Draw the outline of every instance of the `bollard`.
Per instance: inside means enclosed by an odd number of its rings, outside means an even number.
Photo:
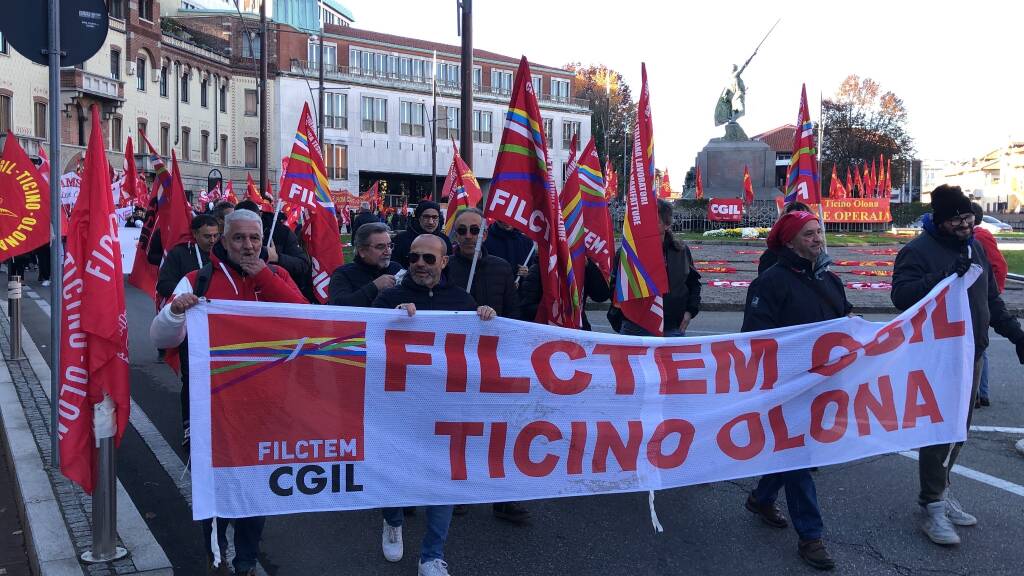
[[[124,557],[127,553],[126,549],[117,545],[116,532],[116,467],[114,439],[110,437],[98,440],[97,467],[96,481],[92,498],[92,549],[83,553],[81,559],[88,563],[98,563],[107,562]]]
[[[10,359],[15,360],[23,359],[21,335],[21,276],[14,275],[9,277],[8,286],[8,314],[10,322]]]

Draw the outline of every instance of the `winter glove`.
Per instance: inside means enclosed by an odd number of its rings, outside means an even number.
[[[1018,359],[1021,364],[1024,364],[1024,340],[1019,340],[1015,346]]]
[[[957,259],[951,266],[949,273],[955,273],[961,277],[965,275],[970,268],[972,261],[966,254],[960,254]]]

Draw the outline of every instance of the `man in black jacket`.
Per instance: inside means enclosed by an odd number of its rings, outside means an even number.
[[[519,319],[519,307],[512,269],[508,262],[496,256],[490,255],[482,248],[477,260],[470,294],[478,304],[492,306],[500,317]],[[457,216],[452,228],[453,252],[446,269],[446,276],[451,283],[464,289],[467,287],[478,236],[483,233],[485,242],[488,232],[482,212],[476,208],[468,208],[462,210]]]
[[[525,277],[528,273],[529,264],[526,260],[533,248],[534,243],[523,234],[506,223],[498,221],[495,226],[489,228],[487,237],[484,242],[484,246],[490,255],[500,257],[510,264],[515,274],[521,278]]]
[[[274,228],[273,236],[267,244],[268,263],[277,265],[284,269],[309,300],[312,293],[312,264],[310,258],[300,246],[296,235],[286,224],[283,220],[283,214],[279,214],[280,220]],[[262,213],[256,203],[250,200],[245,200],[235,206],[235,210],[248,210],[260,215],[263,222],[263,231],[265,239],[269,236],[273,218],[273,213]]]
[[[542,294],[543,287],[539,264],[535,262],[529,267],[527,276],[521,282],[518,291],[518,296],[520,304],[520,319],[529,322],[535,321]],[[609,284],[596,264],[589,257],[586,262],[582,300],[584,307],[588,299],[598,303],[607,301],[611,296],[611,290]],[[584,308],[581,320],[581,330],[591,331],[592,327]]]
[[[396,286],[395,276],[402,268],[390,259],[393,246],[387,225],[378,222],[366,224],[358,229],[353,238],[355,253],[354,261],[337,268],[331,275],[328,302],[333,305],[370,307],[381,291]]]
[[[982,356],[989,343],[988,326],[1015,344],[1019,361],[1024,365],[1024,333],[1015,317],[1009,314],[1000,296],[991,266],[981,245],[973,239],[972,230],[975,220],[970,201],[958,187],[941,185],[932,192],[932,213],[925,215],[922,233],[900,250],[895,260],[891,297],[893,304],[901,310],[908,308],[925,296],[938,282],[954,273],[962,276],[974,265],[981,266],[982,274],[967,290],[975,345],[973,383],[967,422],[969,428],[980,382]],[[968,526],[976,524],[978,519],[966,512],[949,491],[949,475],[963,443],[924,446],[919,452],[919,470],[920,488],[918,503],[925,509],[927,516],[922,528],[933,542],[943,545],[959,544],[960,539],[952,525]]]
[[[419,310],[476,311],[481,320],[490,320],[497,316],[490,306],[477,306],[472,297],[460,288],[445,281],[442,272],[447,263],[446,246],[436,235],[424,234],[412,241],[408,256],[410,264],[409,271],[398,286],[381,291],[372,306],[379,308],[396,308],[404,310],[412,317]],[[444,576],[448,574],[444,560],[444,546],[451,520],[453,507],[449,505],[427,506],[426,513],[427,527],[422,544],[419,565],[419,574]],[[382,510],[384,518],[382,541],[383,554],[388,561],[397,562],[403,557],[402,527],[403,517],[402,508],[386,508]]]
[[[827,270],[829,259],[823,252],[823,229],[815,216],[807,212],[797,211],[783,215],[774,225],[767,241],[768,248],[776,254],[778,262],[754,279],[748,290],[742,330],[746,332],[812,323],[841,317],[850,313],[853,307],[846,299],[844,287],[837,276]],[[815,484],[808,468],[764,475],[748,497],[745,507],[771,526],[784,529],[788,522],[775,504],[780,489],[785,488],[787,503],[794,526],[799,538],[798,553],[805,562],[818,569],[828,570],[834,568],[834,562],[821,540],[823,523],[817,500]]]
[[[394,238],[395,244],[391,258],[396,261],[404,268],[408,268],[408,254],[413,240],[423,234],[432,234],[437,236],[445,243],[447,256],[453,252],[450,240],[443,232],[441,227],[440,206],[436,203],[425,199],[416,205],[413,217],[409,222],[409,227]]]
[[[209,253],[215,243],[219,240],[221,233],[220,223],[213,216],[206,214],[201,214],[194,217],[191,222],[190,227],[193,237],[193,242],[179,244],[171,249],[161,263],[156,289],[157,293],[164,299],[169,299],[181,278],[190,272],[196,270],[209,261]]]

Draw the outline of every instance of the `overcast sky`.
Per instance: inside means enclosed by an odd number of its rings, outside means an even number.
[[[919,159],[969,159],[1005,144],[1011,136],[1024,137],[1024,112],[1019,104],[1024,93],[1024,75],[1021,71],[1024,3],[1015,1],[933,2],[929,3],[865,0],[860,2],[798,1],[667,2],[663,1],[477,0],[474,4],[474,47],[554,65],[575,61],[604,64],[623,73],[635,96],[639,94],[641,61],[646,61],[652,99],[657,167],[669,167],[676,188],[702,146],[724,132],[713,124],[713,108],[735,62],[741,65],[777,18],[782,20],[743,75],[747,90],[747,114],[739,123],[750,136],[796,120],[801,83],[806,83],[812,118],[817,120],[819,93],[832,94],[848,73],[872,78],[904,100]],[[342,0],[356,18],[356,27],[458,45],[455,0]]]

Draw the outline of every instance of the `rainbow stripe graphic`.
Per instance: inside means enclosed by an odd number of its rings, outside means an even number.
[[[211,392],[216,393],[252,378],[270,369],[300,358],[308,358],[363,368],[366,366],[366,347],[365,332],[338,337],[305,337],[297,339],[246,342],[210,347],[210,372],[212,377],[256,367],[238,375],[230,380],[214,387]]]

